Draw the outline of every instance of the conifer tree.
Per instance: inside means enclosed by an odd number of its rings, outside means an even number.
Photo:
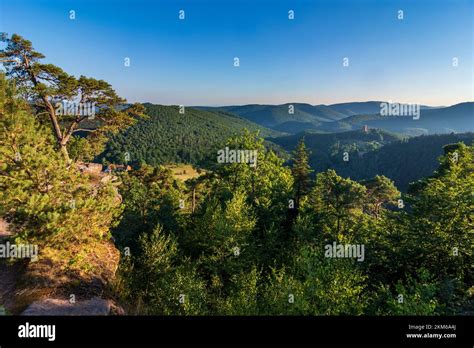
[[[9,221],[18,241],[35,244],[42,248],[42,255],[49,256],[55,265],[60,264],[65,267],[80,268],[85,267],[90,254],[85,246],[107,239],[110,227],[114,225],[121,211],[119,198],[113,184],[109,182],[91,183],[91,178],[78,172],[75,167],[70,167],[59,151],[55,151],[55,141],[49,130],[44,126],[38,123],[36,118],[30,113],[28,105],[18,98],[12,80],[6,80],[0,74],[0,216]],[[56,267],[55,271],[61,271],[61,267]]]
[[[31,42],[16,34],[9,37],[4,33],[0,38],[7,46],[0,51],[0,61],[4,66],[8,77],[14,79],[19,91],[36,109],[40,111],[39,115],[47,115],[59,150],[68,161],[70,160],[67,145],[77,132],[90,133],[89,140],[103,145],[105,141],[104,134],[111,132],[116,132],[133,124],[138,117],[142,116],[144,108],[141,104],[136,104],[123,108],[126,99],[119,97],[108,82],[82,76],[77,79],[53,64],[44,64],[39,61],[46,57],[34,49]],[[92,116],[95,123],[95,127],[82,127]],[[85,105],[88,105],[88,111],[92,114],[86,114],[77,111]],[[63,101],[69,101],[67,110],[62,109]]]
[[[361,215],[366,192],[366,188],[357,182],[338,176],[334,170],[329,170],[322,173],[318,173],[315,185],[311,195],[312,205],[317,216],[322,229],[327,233],[338,240],[342,238],[352,238],[352,235],[356,228],[357,218]]]
[[[299,142],[295,151],[294,152],[294,156],[292,169],[292,173],[294,180],[293,184],[295,195],[295,208],[298,209],[300,205],[301,198],[309,193],[311,184],[310,175],[312,171],[310,167],[308,159],[310,154],[306,148],[303,137]]]
[[[367,189],[367,211],[378,219],[380,215],[383,204],[396,204],[397,200],[400,196],[400,193],[394,185],[393,181],[384,176],[377,175],[376,177],[370,180],[363,181],[362,183]]]
[[[431,176],[420,181],[412,186],[408,200],[412,210],[408,222],[411,233],[406,236],[407,249],[415,251],[409,258],[412,262],[424,267],[439,276],[454,276],[469,283],[473,278],[470,269],[473,255],[474,215],[474,145],[468,146],[463,143],[449,145],[444,147],[445,153],[440,159],[439,169]]]

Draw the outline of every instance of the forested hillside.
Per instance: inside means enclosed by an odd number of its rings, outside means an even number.
[[[163,168],[145,167],[123,174],[124,218],[114,232],[120,248],[131,248],[131,257],[123,260],[120,292],[131,313],[161,315],[431,315],[466,313],[473,308],[470,301],[472,246],[469,235],[472,228],[473,157],[474,148],[459,144],[446,147],[438,169],[432,177],[421,181],[413,195],[402,196],[390,180],[381,175],[360,183],[340,176],[332,170],[321,172],[311,181],[304,142],[299,144],[294,154],[292,167],[285,167],[281,159],[263,148],[263,140],[249,133],[229,139],[227,146],[234,148],[258,148],[259,164],[255,169],[244,163],[223,164],[214,172],[184,184],[174,180],[171,173]],[[328,247],[334,244],[364,246],[365,253],[358,258],[328,254]]]
[[[413,137],[409,138],[377,129],[369,129],[368,133],[361,131],[354,131],[338,133],[322,134],[304,133],[271,139],[288,151],[294,151],[299,140],[303,137],[310,153],[309,161],[312,168],[317,172],[334,169],[339,175],[357,180],[369,179],[377,175],[383,175],[393,180],[398,188],[403,191],[407,190],[409,184],[431,174],[436,169],[438,162],[438,157],[442,155],[442,148],[446,144],[462,142],[469,146],[474,140],[474,133],[432,135]],[[348,152],[347,161],[344,161],[344,152]]]
[[[209,111],[226,112],[236,115],[268,128],[287,133],[295,133],[312,130],[314,131],[324,129],[324,123],[335,124],[334,121],[341,120],[350,115],[333,110],[326,106],[314,106],[309,104],[297,103],[289,103],[280,105],[262,105],[256,104],[231,106],[211,107],[200,106],[195,108]]]
[[[263,126],[288,132],[288,129],[300,131],[307,129],[315,129],[323,123],[338,120],[349,116],[334,110],[327,106],[323,105],[314,106],[309,104],[299,103],[288,103],[280,105],[255,105],[227,106],[212,108],[205,107],[205,109],[220,110],[228,112],[242,117]]]
[[[253,131],[258,129],[263,137],[279,135],[277,131],[270,130],[239,117],[220,112],[213,112],[188,108],[184,108],[184,113],[180,113],[179,106],[168,106],[145,104],[145,114],[149,117],[139,122],[135,125],[120,133],[111,137],[103,154],[97,159],[118,163],[125,163],[125,152],[129,154],[128,162],[143,162],[153,165],[164,164],[169,162],[182,163],[199,163],[206,160],[211,156],[214,160],[217,149],[221,148],[227,138],[232,135],[240,132],[245,128]]]
[[[321,133],[310,131],[289,135],[285,135],[237,117],[220,112],[211,112],[189,108],[185,109],[185,114],[180,114],[178,106],[164,106],[144,104],[149,118],[141,121],[129,129],[111,137],[106,146],[106,150],[97,159],[101,161],[117,163],[126,163],[125,154],[129,153],[128,163],[138,163],[142,162],[153,165],[172,163],[185,163],[198,164],[209,169],[214,166],[216,151],[222,147],[228,137],[239,132],[243,129],[260,130],[260,135],[266,139],[265,145],[286,159],[303,137],[310,152],[309,164],[316,173],[332,168],[340,175],[357,180],[368,179],[378,174],[382,174],[392,179],[400,190],[407,191],[409,183],[431,174],[437,166],[437,159],[442,153],[442,146],[451,143],[462,142],[469,144],[474,140],[473,133],[433,135],[409,138],[404,134],[369,128],[365,132],[362,128],[352,131],[329,133]],[[357,125],[363,125],[371,116],[359,116],[348,117],[358,120]],[[344,161],[344,155],[347,151],[349,157]]]
[[[329,106],[333,109],[345,115],[348,116],[358,115],[377,114],[380,112],[380,105],[381,101],[369,101],[367,102],[353,102],[333,104]]]
[[[364,125],[375,128],[381,128],[388,131],[397,132],[409,135],[431,134],[470,132],[474,131],[474,103],[468,102],[442,108],[421,108],[419,118],[415,119],[409,116],[380,116],[380,109],[375,113],[365,113],[353,115],[338,121],[325,123],[320,125],[319,130],[329,132],[346,131],[360,128]]]
[[[414,137],[403,141],[399,141],[388,144],[372,152],[365,153],[361,158],[357,157],[352,161],[338,166],[337,171],[343,176],[349,176],[356,180],[367,179],[377,175],[383,175],[388,177],[393,180],[398,188],[403,191],[407,190],[410,183],[430,175],[438,167],[438,159],[443,153],[443,146],[454,143],[463,143],[467,145],[472,145],[474,141],[474,133],[463,133],[459,134],[445,134]]]
[[[279,105],[255,105],[225,106],[212,108],[206,107],[200,107],[204,109],[225,111],[240,116],[258,124],[277,130],[290,133],[296,133],[304,131],[337,132],[360,129],[363,125],[411,135],[474,131],[474,103],[463,103],[449,107],[432,107],[420,104],[420,117],[400,116],[380,116],[382,101],[370,101],[368,102],[352,102],[328,105],[314,105],[299,103],[290,103]]]
[[[360,151],[369,151],[380,147],[391,142],[403,139],[407,137],[396,133],[389,132],[379,129],[367,129],[367,131],[360,129],[355,131],[332,133],[322,133],[304,132],[293,135],[283,136],[268,139],[290,151],[297,145],[301,138],[305,138],[305,143],[310,150],[317,150],[322,153],[342,151],[352,151],[356,149]]]

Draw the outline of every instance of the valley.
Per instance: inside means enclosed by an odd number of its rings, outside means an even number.
[[[406,191],[410,183],[430,174],[435,168],[444,145],[461,141],[469,145],[474,139],[474,103],[465,103],[443,108],[420,106],[420,119],[403,116],[384,116],[373,113],[380,109],[380,102],[359,102],[337,104],[326,106],[314,106],[307,104],[259,105],[230,106],[215,108],[202,107],[186,108],[185,114],[180,114],[178,107],[143,104],[149,117],[122,133],[112,137],[103,153],[96,160],[123,163],[123,154],[129,152],[132,163],[156,165],[171,163],[196,165],[203,169],[212,170],[215,166],[215,152],[224,147],[226,137],[244,130],[257,131],[265,140],[265,146],[287,160],[302,138],[310,152],[309,162],[315,173],[331,169],[344,176],[357,180],[368,179],[379,173],[390,177],[402,191]],[[342,155],[347,152],[351,158],[345,162]],[[294,114],[288,113],[289,106],[293,106]]]

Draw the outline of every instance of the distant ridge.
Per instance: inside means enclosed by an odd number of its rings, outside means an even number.
[[[416,121],[413,117],[401,116],[382,116],[378,114],[362,114],[350,116],[342,120],[324,124],[319,127],[319,130],[327,132],[348,131],[346,130],[358,129],[364,125],[367,125],[373,128],[379,128],[394,132],[411,135],[432,134],[455,133],[471,132],[474,131],[474,102],[466,102],[443,108],[421,108],[420,117]]]
[[[365,123],[374,128],[379,128],[394,132],[412,135],[474,131],[474,102],[466,102],[446,107],[434,107],[420,104],[420,118],[415,121],[412,117],[402,116],[381,116],[380,113],[382,101],[368,101],[366,102],[351,102],[326,105],[314,105],[303,103],[289,103],[278,105],[253,104],[216,107],[195,107],[201,109],[227,112],[241,117],[271,129],[294,134],[307,130],[323,132],[339,132],[360,129]]]

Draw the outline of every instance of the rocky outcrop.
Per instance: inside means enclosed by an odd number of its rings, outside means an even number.
[[[113,301],[95,297],[89,300],[79,301],[75,303],[70,303],[70,301],[62,299],[46,299],[32,303],[26,310],[21,313],[21,315],[30,316],[88,316],[123,315],[124,313],[122,308],[114,304]]]
[[[9,224],[2,218],[0,218],[0,239],[9,237],[12,234],[10,230],[9,229]]]
[[[22,313],[26,315],[98,315],[119,314],[124,311],[113,304],[113,300],[105,299],[113,297],[109,292],[109,285],[113,282],[120,260],[120,253],[112,241],[107,238],[84,238],[80,243],[70,242],[59,245],[55,244],[40,245],[39,259],[33,262],[26,260],[18,260],[15,264],[0,262],[0,305],[6,308],[9,313],[16,315]],[[120,205],[121,199],[117,186],[117,177],[102,171],[102,165],[94,163],[76,163],[76,167],[82,174],[89,179],[90,186],[89,195],[93,196],[106,185],[115,191],[115,203]],[[14,235],[12,226],[0,217],[0,241],[9,239]],[[75,304],[69,303],[69,297],[73,293],[77,300]]]
[[[80,172],[98,176],[102,174],[103,169],[103,165],[98,163],[93,163],[78,162],[76,165]]]

